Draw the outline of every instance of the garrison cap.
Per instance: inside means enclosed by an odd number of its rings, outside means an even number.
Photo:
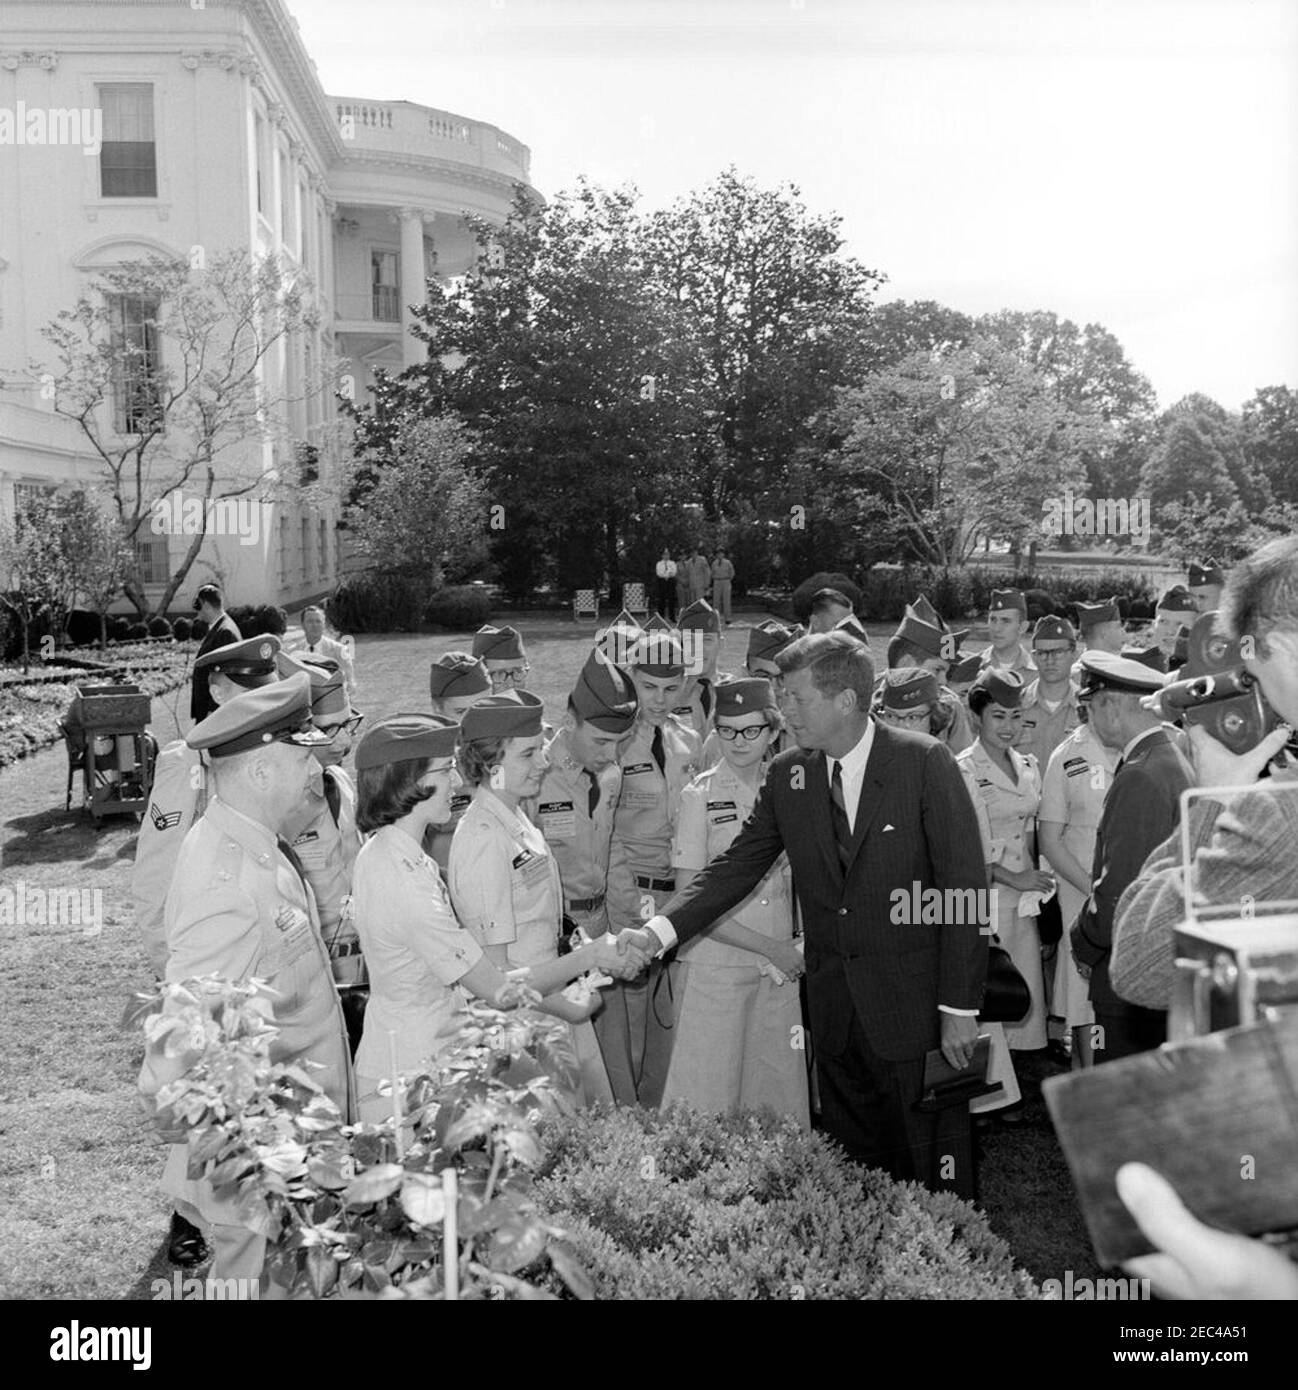
[[[629,662],[632,667],[656,678],[666,678],[685,674],[686,660],[681,643],[670,629],[663,631],[647,629],[629,652]]]
[[[464,740],[524,737],[539,735],[542,731],[543,702],[536,696],[524,690],[514,690],[509,692],[485,697],[469,708],[463,715],[461,730]]]
[[[281,640],[274,634],[264,634],[214,649],[196,658],[193,667],[194,672],[205,668],[211,674],[220,673],[245,688],[253,689],[278,679],[276,659],[281,650]]]
[[[276,659],[280,676],[286,679],[295,674],[306,673],[311,683],[311,715],[314,720],[347,717],[352,713],[339,663],[329,658],[298,653],[292,654],[280,651]]]
[[[419,713],[390,715],[379,721],[362,736],[355,750],[355,766],[359,770],[408,761],[423,761],[454,756],[461,727],[459,723],[445,716]]]
[[[641,626],[637,618],[624,607],[612,621],[611,626],[622,626],[633,629],[640,630]]]
[[[638,630],[642,632],[666,632],[670,633],[676,630],[660,613],[656,612],[641,626],[637,624]]]
[[[1038,620],[1033,630],[1032,641],[1058,641],[1075,642],[1077,635],[1069,621],[1065,618],[1053,615],[1047,615]]]
[[[988,612],[1007,611],[1017,611],[1023,619],[1027,618],[1027,605],[1025,596],[1021,590],[1012,589],[992,590],[988,608]]]
[[[813,611],[820,603],[831,603],[853,609],[854,605],[849,597],[840,590],[831,587],[827,587],[819,590],[814,593],[811,600]]]
[[[448,652],[433,661],[430,666],[429,681],[431,699],[439,699],[482,694],[491,691],[491,680],[483,661],[479,658],[463,652]]]
[[[1136,659],[1104,652],[1087,652],[1080,658],[1081,678],[1079,696],[1086,699],[1099,690],[1105,689],[1146,694],[1159,690],[1166,682],[1166,675]]]
[[[1136,661],[1157,672],[1165,672],[1167,668],[1167,661],[1165,656],[1158,646],[1144,647],[1128,644],[1121,649],[1120,656],[1125,659]]]
[[[990,693],[994,702],[1006,708],[1011,709],[1021,707],[1025,686],[1022,676],[1017,671],[1010,669],[999,671],[989,666],[982,670],[974,683],[974,688],[982,688]]]
[[[977,653],[954,661],[949,666],[947,676],[947,682],[950,687],[956,684],[972,683],[977,677],[982,669],[981,658]]]
[[[634,723],[639,707],[638,695],[629,677],[601,652],[597,650],[590,653],[579,675],[571,696],[573,706],[581,720],[607,733],[624,733]]]
[[[1165,592],[1158,601],[1157,610],[1163,610],[1193,612],[1197,611],[1194,598],[1184,586],[1176,585]]]
[[[206,750],[212,758],[230,756],[281,741],[309,748],[327,742],[325,736],[311,728],[311,681],[304,671],[258,688],[245,691],[222,705],[195,726],[186,737],[187,746],[197,751]]]
[[[677,625],[680,630],[696,630],[719,634],[721,630],[721,622],[718,612],[704,599],[699,599],[688,605],[680,614]]]
[[[795,639],[795,634],[792,629],[771,620],[767,620],[750,629],[748,641],[747,658],[774,661],[775,656]]]
[[[1078,627],[1083,634],[1093,627],[1106,622],[1121,621],[1121,616],[1117,598],[1115,597],[1092,604],[1079,602],[1075,605],[1078,613]]]
[[[911,710],[923,705],[935,705],[938,701],[940,692],[937,680],[933,674],[918,667],[911,667],[886,671],[882,679],[881,694],[883,707],[893,710]]]
[[[911,603],[906,606],[906,613],[914,616],[924,622],[938,628],[945,629],[947,625],[924,593],[919,593]]]
[[[520,660],[524,658],[524,650],[520,633],[511,626],[497,627],[490,625],[485,625],[474,634],[472,649],[473,655],[484,660]]]
[[[600,633],[592,650],[600,653],[616,666],[624,667],[629,664],[630,653],[643,635],[644,630],[639,625],[631,626],[620,623],[615,623]]]
[[[746,677],[721,682],[714,687],[716,716],[737,717],[775,707],[776,703],[771,683],[768,679],[760,677]]]
[[[1223,571],[1219,563],[1211,558],[1198,562],[1191,562],[1188,568],[1188,584],[1190,588],[1224,584],[1225,580]]]

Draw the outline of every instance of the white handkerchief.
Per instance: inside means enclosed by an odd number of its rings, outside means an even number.
[[[1042,904],[1054,896],[1056,890],[1053,886],[1049,891],[1044,893],[1037,891],[1026,892],[1022,894],[1019,901],[1018,916],[1023,917],[1034,917],[1039,915]]]
[[[891,831],[896,828],[890,823],[882,827],[882,833],[886,833]]]

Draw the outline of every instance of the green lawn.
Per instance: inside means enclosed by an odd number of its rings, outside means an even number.
[[[102,890],[103,931],[90,936],[79,926],[0,926],[5,989],[0,1054],[0,1177],[7,1200],[0,1212],[0,1298],[149,1297],[152,1278],[170,1276],[163,1248],[169,1206],[157,1187],[164,1154],[141,1121],[134,1091],[141,1048],[117,1025],[127,998],[150,981],[133,929],[129,879],[136,838],[134,818],[109,819],[97,830],[87,813],[63,811],[65,756],[57,747],[0,770],[0,874],[6,886]],[[1037,1278],[1096,1275],[1068,1176],[1039,1098],[1039,1080],[1050,1064],[1036,1063],[1022,1069],[1030,1126],[986,1136],[981,1177],[983,1204],[1022,1265]],[[462,637],[396,635],[357,638],[358,704],[368,717],[427,708],[427,668],[433,657],[470,644]],[[544,699],[551,722],[561,718],[568,690],[588,651],[590,628],[559,619],[519,620],[533,667],[530,687]],[[182,689],[153,699],[154,731],[163,743],[187,725],[188,692]],[[721,669],[741,670],[747,630],[738,624],[727,634]],[[879,627],[873,639],[879,658],[888,633]]]

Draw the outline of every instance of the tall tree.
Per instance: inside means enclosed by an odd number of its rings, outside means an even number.
[[[1244,405],[1242,422],[1245,436],[1245,448],[1253,465],[1266,481],[1276,501],[1280,503],[1298,503],[1298,392],[1284,385],[1259,388],[1252,399]]]
[[[1167,504],[1212,500],[1219,508],[1227,509],[1239,500],[1239,494],[1222,454],[1214,440],[1209,422],[1190,412],[1169,412],[1159,441],[1142,471],[1140,485],[1142,493],[1149,498],[1151,508],[1156,518]]]

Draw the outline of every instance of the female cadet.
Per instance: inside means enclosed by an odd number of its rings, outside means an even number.
[[[542,701],[527,691],[513,691],[484,698],[465,712],[460,762],[464,777],[475,788],[471,802],[453,838],[447,879],[457,915],[486,956],[501,972],[524,966],[540,972],[574,956],[559,957],[563,904],[559,869],[542,833],[524,811],[522,803],[538,796],[548,764],[542,729]],[[580,1071],[580,1100],[613,1099],[590,1017],[602,1003],[597,990],[558,993],[545,990],[540,1009],[567,1021],[572,1029],[572,1060]],[[603,960],[619,963],[612,937],[598,938]]]
[[[378,1080],[391,1074],[390,1032],[395,1032],[397,1069],[409,1075],[437,1053],[442,1031],[460,1004],[459,988],[500,1008],[518,1005],[525,996],[456,919],[436,864],[420,847],[426,829],[449,818],[452,790],[460,784],[454,757],[460,726],[441,716],[394,715],[371,727],[357,746],[358,823],[370,836],[357,855],[353,878],[354,918],[369,969],[371,994],[355,1065],[362,1120],[375,1122],[389,1115],[391,1102],[377,1093]],[[522,982],[542,996],[561,988],[587,970],[627,965],[610,938],[606,944],[594,943],[529,971]]]
[[[492,680],[483,661],[467,653],[452,650],[433,661],[430,667],[430,700],[433,713],[460,722],[466,709],[492,691]],[[458,789],[452,796],[450,816],[446,823],[430,829],[425,847],[444,875],[447,871],[452,836],[471,800],[471,795]]]
[[[1004,1025],[1010,1050],[1044,1049],[1047,1042],[1043,966],[1035,915],[1024,915],[1023,908],[1032,908],[1034,895],[1046,894],[1055,887],[1052,875],[1035,869],[1035,821],[1040,799],[1040,780],[1034,759],[1013,747],[1020,730],[1024,682],[1018,672],[987,667],[969,692],[968,703],[978,737],[974,745],[957,756],[977,812],[996,897],[996,934],[1028,985],[1032,1005],[1023,1022]]]
[[[1082,723],[1056,748],[1045,771],[1039,817],[1041,850],[1058,876],[1061,917],[1067,932],[1090,895],[1097,829],[1117,761],[1116,753],[1101,743],[1088,723]],[[1066,945],[1057,954],[1053,994],[1053,1011],[1062,1017],[1070,1032],[1071,1067],[1079,1069],[1093,1065],[1090,1027],[1094,1022],[1094,1010],[1089,998],[1089,987]]]
[[[767,1108],[810,1126],[804,1052],[797,1047],[802,1021],[797,979],[804,971],[803,957],[794,942],[794,907],[788,858],[784,854],[742,906],[679,952],[684,985],[677,1016],[677,1034],[664,1090],[663,1105],[681,1100],[706,1113],[727,1113],[742,1108]],[[672,857],[678,892],[732,843],[754,808],[774,735],[782,724],[769,680],[759,678],[725,681],[716,687],[715,732],[722,744],[722,761],[698,775],[682,793]]]

